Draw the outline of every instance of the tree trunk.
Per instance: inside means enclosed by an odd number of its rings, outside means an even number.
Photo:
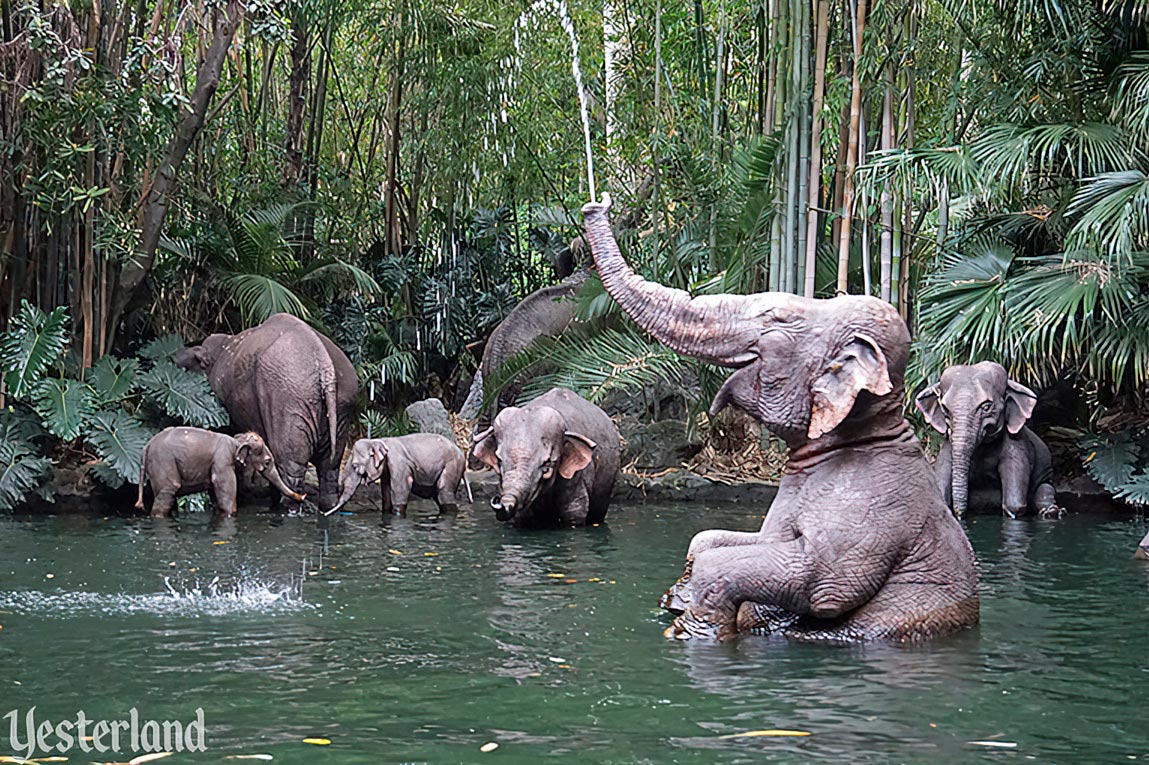
[[[853,23],[853,63],[851,81],[850,119],[842,204],[842,214],[839,247],[837,289],[838,294],[846,294],[848,290],[848,275],[852,211],[854,193],[853,178],[857,163],[857,152],[861,111],[861,94],[860,75],[863,35],[868,0],[857,0]]]
[[[190,101],[190,107],[180,119],[165,155],[159,166],[147,195],[141,219],[140,241],[136,257],[125,262],[119,280],[119,287],[109,319],[109,331],[113,331],[124,310],[151,270],[179,170],[191,145],[202,128],[209,104],[218,87],[228,50],[245,13],[245,7],[240,0],[229,0],[223,11],[215,11],[212,41],[197,69],[195,86]]]
[[[894,215],[893,210],[893,197],[890,183],[885,183],[882,188],[880,199],[881,222],[880,243],[880,278],[879,295],[882,300],[890,302],[892,293],[893,243]],[[880,133],[880,149],[887,152],[892,149],[894,141],[893,82],[893,62],[886,64],[885,82]]]
[[[303,176],[304,170],[304,126],[307,101],[307,87],[310,80],[311,61],[310,48],[310,37],[306,23],[302,17],[297,15],[292,24],[292,42],[290,53],[289,89],[288,98],[288,112],[285,128],[284,147],[285,155],[280,185],[287,189],[295,188]]]

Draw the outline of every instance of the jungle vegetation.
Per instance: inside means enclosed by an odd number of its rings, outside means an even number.
[[[299,315],[334,337],[360,369],[368,400],[366,419],[380,428],[393,406],[430,394],[457,404],[484,338],[521,296],[551,281],[589,193],[569,40],[556,12],[569,6],[590,103],[589,123],[599,189],[609,190],[628,223],[619,231],[630,260],[650,278],[697,292],[781,290],[814,296],[868,293],[896,303],[916,337],[911,386],[933,378],[949,363],[993,358],[1031,387],[1070,389],[1074,410],[1061,429],[1096,479],[1131,502],[1149,502],[1149,424],[1144,393],[1149,364],[1149,7],[1143,0],[731,0],[496,3],[485,0],[195,0],[0,0],[0,366],[3,370],[0,507],[42,486],[50,458],[79,454],[106,483],[135,480],[130,448],[166,422],[217,425],[222,412],[204,385],[164,361],[164,350],[215,331],[236,331],[280,310]],[[695,390],[686,400],[706,404],[721,378],[717,371],[678,358],[622,321],[594,278],[579,293],[581,324],[558,341],[516,357],[512,371],[529,371],[545,354],[552,362],[533,387],[562,383],[592,396],[656,385]]]

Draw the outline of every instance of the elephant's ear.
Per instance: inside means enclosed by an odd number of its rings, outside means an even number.
[[[385,462],[387,457],[387,448],[383,443],[376,441],[371,444],[370,453],[372,472],[378,473]]]
[[[945,416],[941,406],[940,383],[935,383],[919,393],[915,400],[915,404],[925,417],[927,421],[935,430],[944,435],[947,431],[947,426]]]
[[[821,376],[814,381],[811,388],[813,402],[808,436],[811,440],[816,439],[836,428],[849,414],[859,393],[864,390],[878,396],[884,395],[892,391],[887,361],[877,342],[868,336],[858,333],[838,351]]]
[[[496,445],[492,427],[474,436],[473,441],[474,445],[473,452],[474,457],[494,470],[498,473],[498,462],[496,454]]]
[[[587,437],[575,432],[567,431],[564,435],[564,441],[558,468],[559,474],[565,479],[570,479],[578,472],[590,464],[596,443]]]
[[[249,441],[242,441],[237,448],[235,455],[235,459],[236,463],[242,466],[246,466],[251,455],[252,443]]]
[[[1005,412],[1006,426],[1010,434],[1016,434],[1023,428],[1032,414],[1037,398],[1036,394],[1030,389],[1010,379],[1005,394]]]

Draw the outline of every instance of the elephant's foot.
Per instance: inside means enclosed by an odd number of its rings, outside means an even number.
[[[1063,518],[1067,511],[1059,505],[1054,504],[1039,508],[1038,513],[1039,517],[1046,519],[1058,519]]]
[[[734,639],[738,634],[736,618],[716,618],[716,615],[706,615],[698,614],[688,608],[678,616],[668,628],[663,633],[666,638],[681,640],[709,640],[719,642],[724,642]]]
[[[688,555],[683,573],[675,583],[663,593],[659,600],[660,607],[677,615],[682,613],[688,609],[691,602],[688,589],[694,561],[694,556]]]
[[[1138,546],[1133,557],[1138,560],[1149,560],[1149,546]]]
[[[737,632],[764,635],[778,633],[794,624],[798,619],[797,615],[780,608],[747,601],[740,605],[737,616]]]

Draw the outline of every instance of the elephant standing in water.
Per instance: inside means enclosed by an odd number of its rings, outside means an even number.
[[[273,454],[285,483],[295,492],[302,493],[307,462],[315,464],[320,490],[320,508],[325,511],[335,505],[339,492],[339,471],[345,447],[346,427],[352,421],[358,382],[355,370],[344,353],[333,342],[296,317],[278,313],[258,326],[235,335],[212,334],[199,345],[176,352],[175,361],[182,368],[205,373],[213,390],[227,410],[235,426],[261,434]]]
[[[456,495],[460,482],[465,482],[466,457],[454,441],[435,433],[416,433],[397,437],[357,440],[354,445],[341,478],[342,492],[338,504],[326,513],[331,514],[345,505],[354,495],[359,486],[381,480],[383,513],[405,514],[410,495],[434,500],[441,511],[454,512],[459,504]]]
[[[513,521],[515,526],[582,526],[600,523],[604,520],[620,465],[620,436],[613,422],[600,408],[567,389],[555,388],[521,407],[508,407],[497,415],[491,428],[475,436],[474,456],[499,473],[499,494],[491,503],[499,521]]]
[[[879,639],[913,641],[953,632],[979,621],[979,601],[973,552],[961,526],[937,493],[929,463],[903,414],[905,367],[909,351],[909,332],[894,307],[873,297],[845,296],[820,301],[779,293],[691,297],[688,293],[643,280],[626,265],[611,234],[607,202],[583,207],[584,225],[605,288],[638,325],[677,352],[737,369],[721,388],[710,409],[714,414],[730,403],[746,411],[786,442],[791,454],[776,497],[759,532],[703,531],[690,542],[685,573],[663,598],[662,606],[679,613],[666,635],[679,638],[708,637],[724,640],[746,632],[779,632],[795,639],[851,641]]]
[[[939,382],[923,390],[916,398],[916,404],[934,429],[946,436],[935,466],[937,482],[944,498],[959,516],[967,510],[969,489],[980,484],[1000,485],[1002,510],[1010,517],[1022,516],[1030,509],[1045,517],[1061,515],[1053,486],[1050,451],[1044,442],[1025,425],[1036,403],[1036,395],[1028,388],[1010,379],[1002,365],[986,361],[973,365],[951,366],[944,371]]]

